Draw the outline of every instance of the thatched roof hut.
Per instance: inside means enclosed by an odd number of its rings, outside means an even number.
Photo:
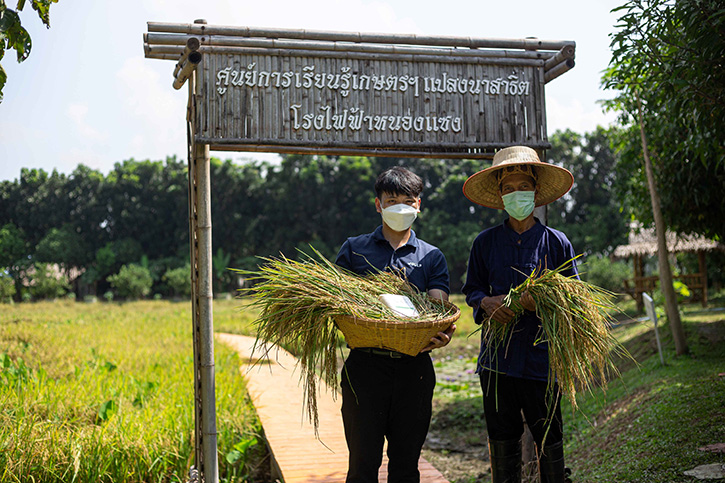
[[[633,226],[629,234],[629,244],[618,246],[614,251],[615,258],[629,258],[636,255],[643,256],[647,256],[656,255],[658,248],[656,235],[654,227],[650,228],[642,228],[637,226]],[[683,235],[668,231],[666,234],[667,248],[670,253],[693,252],[704,252],[719,249],[725,249],[725,245],[698,235]]]
[[[634,223],[630,226],[629,244],[618,246],[613,253],[613,257],[623,259],[633,258],[634,267],[634,276],[632,281],[625,287],[637,302],[638,309],[643,310],[642,293],[653,291],[658,282],[658,276],[644,276],[644,258],[658,254],[658,246],[655,228],[642,228],[640,224]],[[668,252],[673,253],[691,252],[698,254],[698,273],[692,274],[682,274],[676,277],[685,283],[692,291],[697,293],[703,306],[707,305],[707,275],[705,257],[707,252],[715,250],[725,250],[725,245],[698,235],[683,235],[668,231],[666,237]]]

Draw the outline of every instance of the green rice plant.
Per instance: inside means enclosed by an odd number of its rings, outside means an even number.
[[[419,314],[416,320],[433,320],[444,319],[451,313],[451,309],[433,301],[424,293],[420,292],[403,278],[391,272],[377,271],[368,276],[361,276],[333,264],[312,247],[315,257],[302,253],[302,260],[296,261],[282,256],[278,258],[260,258],[264,262],[257,271],[231,269],[247,277],[253,284],[252,288],[240,290],[242,294],[252,297],[248,305],[260,309],[260,314],[256,321],[257,339],[255,346],[266,352],[275,346],[284,347],[299,357],[307,414],[317,429],[318,423],[316,400],[318,377],[330,387],[337,387],[338,375],[337,351],[340,346],[335,321],[336,316],[348,315],[376,320],[411,320],[392,311],[377,296],[384,294],[405,294],[415,306]]]
[[[541,334],[536,343],[548,342],[550,403],[556,400],[555,388],[570,401],[573,409],[577,409],[576,400],[577,389],[590,391],[595,385],[605,384],[609,375],[619,375],[614,360],[614,355],[633,359],[611,332],[612,313],[618,310],[615,301],[615,294],[573,276],[564,276],[560,273],[571,266],[572,260],[553,270],[534,270],[523,283],[511,289],[504,300],[504,305],[510,308],[515,314],[520,315],[524,310],[520,303],[520,299],[524,292],[528,292],[536,303],[536,313],[541,321]],[[503,325],[488,317],[482,328],[494,351],[503,350],[514,329],[515,321]]]
[[[121,482],[128,481],[181,482],[187,480],[189,467],[193,464],[194,399],[192,334],[190,304],[146,301],[121,304],[81,304],[70,302],[15,304],[0,312],[0,482]],[[234,352],[221,345],[215,350],[215,373],[219,454],[226,455],[241,441],[255,438],[259,432],[259,424],[239,373],[240,361]],[[220,457],[220,482],[238,481],[250,472],[245,467],[251,451],[231,460]]]

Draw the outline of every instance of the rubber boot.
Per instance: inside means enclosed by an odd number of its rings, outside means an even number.
[[[539,474],[541,483],[570,483],[571,481],[568,477],[571,473],[569,469],[565,468],[563,446],[563,441],[554,444],[545,446],[543,453],[539,455]]]
[[[521,440],[497,441],[488,439],[492,478],[492,483],[521,483],[522,451]]]

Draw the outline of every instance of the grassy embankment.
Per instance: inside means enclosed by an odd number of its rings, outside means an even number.
[[[725,296],[712,298],[706,311],[698,304],[680,305],[682,319],[690,351],[688,355],[676,357],[670,329],[665,318],[660,319],[659,331],[666,365],[660,363],[652,324],[647,320],[624,323],[613,330],[640,365],[620,361],[621,377],[610,382],[606,388],[578,395],[579,411],[573,412],[565,400],[563,407],[565,426],[567,466],[572,468],[575,482],[660,483],[693,482],[694,478],[683,473],[699,465],[725,462],[725,455],[697,449],[710,444],[725,443],[725,315]],[[449,347],[441,351],[436,364],[439,380],[434,401],[436,406],[432,430],[456,433],[469,444],[483,447],[486,443],[485,427],[481,415],[480,385],[471,370],[475,365],[479,334],[466,338],[475,329],[469,310],[464,309],[456,337]],[[623,310],[637,318],[632,301],[623,301]],[[489,481],[473,473],[460,482]],[[464,302],[457,298],[456,302],[463,308]]]

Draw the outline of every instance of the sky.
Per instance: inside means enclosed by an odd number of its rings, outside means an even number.
[[[615,116],[603,112],[598,102],[615,94],[600,88],[600,78],[610,59],[609,42],[617,17],[611,12],[622,0],[548,0],[497,0],[264,0],[129,0],[121,2],[100,0],[60,0],[50,8],[51,28],[46,30],[28,3],[20,15],[24,27],[29,31],[34,46],[28,59],[18,65],[14,51],[6,51],[2,64],[8,76],[0,109],[0,181],[18,179],[22,168],[36,168],[70,174],[80,163],[107,174],[117,162],[132,159],[164,160],[168,156],[186,157],[185,115],[188,90],[184,87],[177,91],[172,88],[174,61],[144,58],[143,34],[147,32],[147,22],[193,23],[197,19],[205,19],[207,24],[255,27],[515,39],[534,37],[544,40],[571,40],[576,42],[576,67],[546,85],[547,127],[550,135],[563,128],[582,133],[610,124]],[[238,161],[279,159],[276,154],[212,152],[212,156]]]

